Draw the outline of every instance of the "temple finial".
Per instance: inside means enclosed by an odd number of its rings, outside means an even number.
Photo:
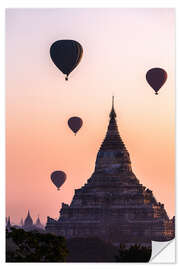
[[[116,114],[114,108],[114,96],[112,96],[112,107],[111,112],[109,116],[111,117],[109,118],[116,118]]]

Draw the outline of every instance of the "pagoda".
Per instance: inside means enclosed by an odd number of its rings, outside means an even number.
[[[28,213],[26,217],[24,222],[23,227],[28,227],[33,226],[33,221],[30,214],[30,212],[28,209]]]
[[[44,227],[41,222],[39,216],[39,214],[36,220],[35,226],[39,228],[44,228]]]
[[[11,229],[12,225],[11,224],[10,217],[9,215],[7,219],[6,217],[6,228],[9,232]]]
[[[114,107],[114,98],[113,96],[112,108],[109,116],[110,120],[105,138],[101,145],[97,155],[94,172],[85,185],[80,188],[75,190],[74,196],[70,205],[63,203],[60,212],[60,216],[58,220],[47,217],[46,231],[64,236],[66,239],[77,237],[87,238],[88,237],[97,237],[116,246],[120,244],[132,245],[137,243],[143,245],[150,245],[151,240],[158,241],[167,241],[174,238],[175,232],[175,218],[169,219],[163,204],[156,201],[152,191],[141,184],[135,175],[132,170],[130,156],[121,138],[116,121],[116,115]]]

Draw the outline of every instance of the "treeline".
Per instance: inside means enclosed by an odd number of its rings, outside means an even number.
[[[33,231],[27,232],[22,229],[11,228],[11,231],[6,231],[6,262],[65,262],[68,254],[68,251],[66,246],[66,242],[65,238],[60,236],[56,236],[52,234],[47,233],[40,233],[37,231]]]
[[[115,257],[117,262],[147,262],[150,260],[151,256],[151,248],[150,248],[136,244],[136,245],[129,247],[131,248],[126,248],[126,246],[124,245],[120,245],[120,247],[118,251],[118,255],[116,256]]]
[[[151,256],[151,249],[140,245],[135,245],[128,248],[124,245],[120,245],[119,249],[109,243],[105,243],[105,242],[98,238],[74,238],[67,240],[63,237],[54,235],[49,233],[41,233],[37,231],[26,232],[22,229],[11,228],[11,231],[6,231],[6,262],[148,262]]]

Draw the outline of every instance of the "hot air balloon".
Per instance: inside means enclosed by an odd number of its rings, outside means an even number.
[[[164,70],[160,68],[153,68],[149,70],[146,74],[146,79],[149,84],[154,90],[156,95],[157,95],[159,90],[163,85],[166,82],[167,78],[167,72]]]
[[[51,175],[51,179],[53,183],[57,188],[58,191],[60,188],[64,183],[66,179],[66,174],[62,171],[54,171]]]
[[[82,119],[78,117],[72,117],[68,120],[68,124],[70,128],[75,134],[76,136],[76,134],[81,127],[83,123]]]
[[[65,80],[68,80],[68,77],[69,75],[75,68],[79,63],[82,57],[83,51],[83,49],[80,43],[76,41],[72,40],[58,40],[51,45],[50,50],[50,54],[51,58],[54,63],[61,71],[61,72],[65,74],[66,76]]]

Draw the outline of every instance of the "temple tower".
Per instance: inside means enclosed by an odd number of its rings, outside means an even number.
[[[40,220],[39,215],[38,215],[35,225],[35,226],[39,228],[43,228],[43,226]]]
[[[30,214],[30,212],[28,209],[28,213],[26,218],[25,219],[24,223],[24,227],[29,227],[33,225],[33,221]]]
[[[6,229],[9,230],[10,230],[11,226],[10,216],[8,216],[8,218],[6,220]]]
[[[128,245],[137,243],[145,245],[150,245],[152,240],[157,241],[173,239],[174,235],[174,219],[170,221],[163,204],[157,202],[151,190],[142,185],[132,171],[130,157],[128,152],[123,142],[119,133],[116,121],[116,113],[114,107],[114,98],[113,96],[112,106],[109,123],[105,138],[101,145],[97,155],[94,172],[85,185],[79,189],[76,189],[74,196],[70,205],[63,203],[60,212],[60,216],[58,220],[47,217],[46,231],[69,238],[78,237],[98,237],[117,246],[121,243]]]
[[[111,111],[109,115],[110,119],[109,124],[105,138],[98,152],[95,167],[95,172],[106,172],[109,174],[113,174],[116,172],[132,172],[130,159],[129,154],[119,134],[119,133],[116,121],[116,114],[114,108],[114,98],[113,96],[112,103],[112,107]]]

